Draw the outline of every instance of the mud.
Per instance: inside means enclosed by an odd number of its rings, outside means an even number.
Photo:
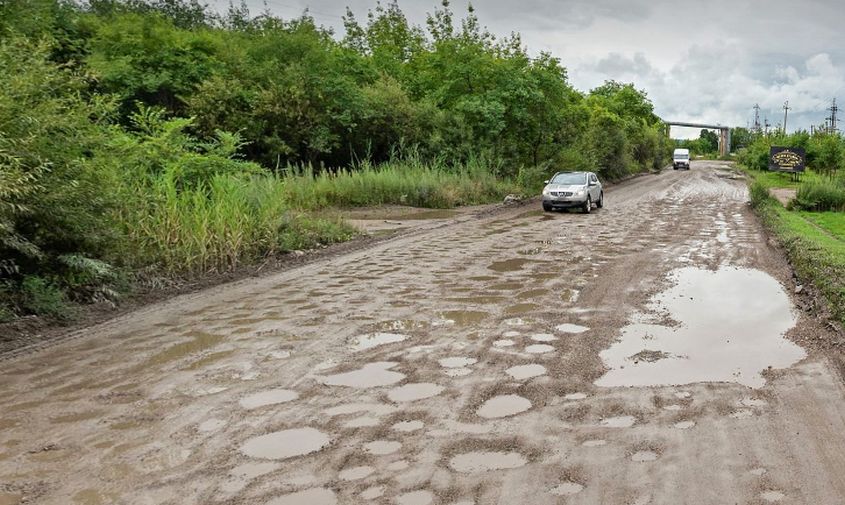
[[[722,163],[694,162],[692,170],[641,177],[605,190],[606,207],[591,214],[527,212],[517,208],[489,214],[398,221],[412,231],[285,271],[223,286],[153,306],[90,329],[65,343],[5,361],[0,384],[0,499],[9,504],[119,503],[124,504],[377,504],[627,503],[838,503],[845,494],[845,389],[836,371],[811,343],[831,337],[826,321],[795,307],[793,274],[777,249],[773,249],[747,204],[747,188]],[[393,221],[390,209],[368,221]]]

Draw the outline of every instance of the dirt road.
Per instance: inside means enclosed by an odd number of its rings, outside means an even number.
[[[845,501],[845,388],[826,358],[796,344],[824,336],[823,324],[793,309],[791,273],[779,253],[771,248],[748,206],[745,185],[724,164],[696,162],[691,170],[638,178],[606,191],[607,207],[590,215],[542,212],[523,207],[480,218],[460,216],[363,250],[264,278],[252,279],[160,304],[94,328],[83,337],[0,363],[0,503],[255,504],[555,504],[833,504]]]

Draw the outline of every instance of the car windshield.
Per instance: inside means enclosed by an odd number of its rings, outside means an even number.
[[[679,154],[675,154],[675,159],[679,159],[684,160],[689,158],[689,156],[688,154],[684,154],[678,153]]]
[[[586,184],[586,173],[577,172],[575,173],[561,173],[556,175],[550,182],[551,184],[562,185],[581,185]]]

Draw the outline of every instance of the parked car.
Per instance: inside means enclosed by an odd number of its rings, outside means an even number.
[[[689,149],[678,148],[673,151],[673,169],[678,170],[676,169],[683,168],[689,171],[690,167],[690,156]]]
[[[545,181],[545,186],[542,193],[542,203],[544,211],[552,211],[557,209],[574,208],[581,208],[585,214],[591,212],[593,204],[599,209],[604,206],[602,185],[595,173],[589,172],[558,172],[549,180]]]

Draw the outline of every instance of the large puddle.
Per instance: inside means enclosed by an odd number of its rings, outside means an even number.
[[[495,396],[485,401],[477,410],[477,415],[481,417],[491,419],[511,416],[529,410],[532,405],[528,399],[514,394],[504,395]]]
[[[655,297],[649,304],[655,313],[667,313],[676,325],[634,323],[622,329],[621,339],[599,355],[610,370],[595,382],[603,387],[676,385],[704,382],[734,382],[755,388],[763,386],[766,382],[761,372],[768,368],[787,368],[806,356],[804,350],[783,336],[796,322],[788,295],[774,278],[759,270],[725,267],[715,271],[692,268],[682,268],[671,273],[673,287]]]
[[[395,362],[375,362],[364,365],[361,369],[343,373],[322,377],[319,379],[324,385],[339,386],[343,386],[361,389],[384,386],[394,384],[404,379],[405,375],[401,373],[389,370],[399,364]]]

